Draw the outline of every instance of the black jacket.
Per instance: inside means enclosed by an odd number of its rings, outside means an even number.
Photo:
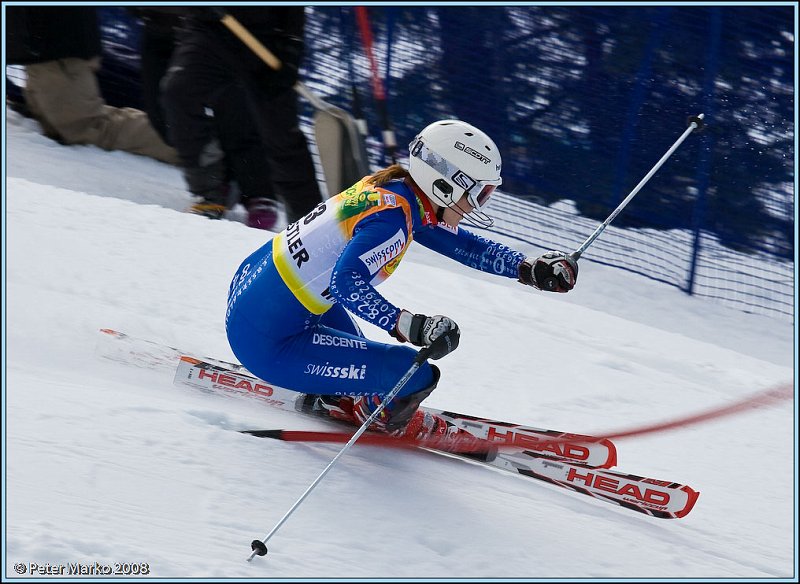
[[[146,33],[152,37],[164,39],[174,39],[175,35],[175,31],[180,24],[183,16],[187,13],[187,9],[178,7],[154,6],[156,7],[126,7],[128,14],[141,20],[144,26]]]
[[[288,69],[297,70],[303,57],[305,14],[303,6],[265,6],[227,7],[221,9],[232,15],[251,33],[279,58]],[[194,41],[222,43],[227,53],[234,56],[238,64],[251,71],[260,71],[266,67],[239,39],[220,22],[220,15],[213,9],[206,7],[194,9],[183,22],[189,37],[195,36]]]
[[[100,30],[96,9],[92,7],[68,6],[6,6],[6,58],[8,64],[27,64],[38,63],[71,57],[76,58],[89,59],[101,54]]]
[[[221,17],[220,12],[232,15],[256,37],[265,43],[272,38],[290,36],[302,38],[304,33],[305,15],[305,9],[301,6],[288,7],[284,6],[222,6],[220,7],[197,7],[187,10],[186,14],[197,23],[203,22],[214,27],[219,31],[225,30],[224,26],[220,24]]]
[[[212,7],[196,7],[188,9],[178,34],[179,45],[189,52],[194,47],[201,47],[205,50],[214,46],[214,52],[234,70],[265,90],[269,87],[281,91],[292,87],[297,80],[299,69],[304,53],[304,40],[305,10],[303,6],[246,6],[231,7],[225,6],[220,9],[232,15],[254,36],[260,41],[281,61],[283,66],[279,72],[274,72],[222,23],[220,11]]]

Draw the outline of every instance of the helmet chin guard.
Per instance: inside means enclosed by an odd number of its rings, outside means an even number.
[[[502,185],[501,170],[502,163],[498,149],[490,137],[475,127],[461,120],[443,120],[429,125],[419,133],[409,145],[409,173],[421,190],[433,201],[441,206],[452,208],[474,225],[489,227],[494,223],[483,211],[497,186]]]

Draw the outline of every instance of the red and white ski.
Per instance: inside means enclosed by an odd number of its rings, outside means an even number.
[[[404,437],[395,438],[387,435],[365,434],[359,438],[358,444],[388,447],[416,447],[442,454],[449,454],[468,458],[479,463],[538,480],[657,518],[682,518],[691,511],[700,494],[688,486],[584,465],[530,451],[507,451],[509,444],[501,445],[468,435],[449,439],[432,438],[420,440]],[[352,437],[352,432],[334,432],[275,430],[248,430],[243,432],[257,437],[299,442],[330,442],[347,443]]]

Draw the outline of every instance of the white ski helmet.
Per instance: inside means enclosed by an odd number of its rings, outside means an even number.
[[[446,207],[458,207],[458,203],[465,195],[470,204],[478,211],[483,209],[497,186],[501,185],[501,156],[495,144],[490,137],[477,128],[465,122],[453,119],[440,121],[430,124],[419,133],[409,145],[409,174],[424,193],[435,202]]]

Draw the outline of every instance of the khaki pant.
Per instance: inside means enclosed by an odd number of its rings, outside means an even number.
[[[145,112],[132,108],[119,108],[108,106],[101,96],[95,72],[99,66],[99,59],[86,60],[75,57],[26,66],[27,79],[25,91],[26,101],[31,112],[41,124],[46,135],[67,144],[92,144],[107,150],[121,150],[150,157],[171,164],[178,164],[178,158],[174,149],[164,143],[152,126]]]

